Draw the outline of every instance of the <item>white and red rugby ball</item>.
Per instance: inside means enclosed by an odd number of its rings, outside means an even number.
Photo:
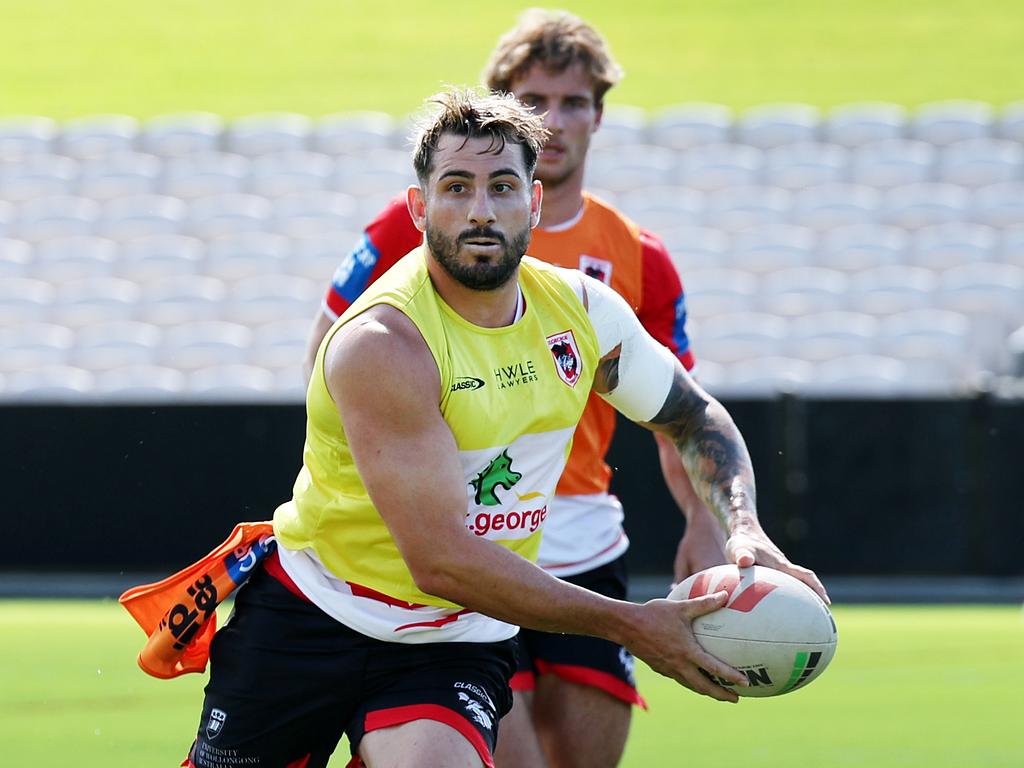
[[[836,627],[828,607],[810,588],[792,576],[777,570],[760,566],[741,568],[735,565],[719,565],[694,574],[675,587],[668,597],[676,600],[690,599],[724,590],[730,594],[725,607],[696,618],[691,624],[697,640],[706,651],[744,673],[750,682],[749,687],[737,686],[722,680],[715,680],[741,696],[764,697],[780,695],[805,687],[822,673],[833,657],[837,643]]]

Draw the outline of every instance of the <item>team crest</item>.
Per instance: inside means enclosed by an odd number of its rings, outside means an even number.
[[[214,707],[211,711],[209,720],[206,727],[206,734],[209,741],[214,739],[222,732],[227,716],[224,711]]]
[[[604,283],[607,285],[611,285],[612,266],[612,262],[583,254],[580,256],[579,269],[587,275]]]
[[[553,356],[557,373],[562,380],[571,387],[575,387],[581,375],[582,361],[572,330],[568,330],[546,338]]]

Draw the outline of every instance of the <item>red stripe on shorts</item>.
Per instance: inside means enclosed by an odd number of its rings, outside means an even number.
[[[482,735],[461,715],[443,706],[430,704],[417,704],[378,710],[367,713],[364,725],[365,733],[380,729],[400,725],[418,720],[431,720],[445,724],[453,728],[471,743],[487,768],[495,768],[492,755]]]
[[[536,685],[536,675],[531,671],[516,671],[513,675],[510,681],[510,688],[514,691],[531,691],[535,689]]]
[[[629,704],[638,706],[647,711],[648,706],[643,698],[635,688],[621,679],[610,674],[586,667],[574,665],[558,664],[536,659],[534,663],[541,674],[553,674],[567,681],[596,688],[604,691],[610,695]]]

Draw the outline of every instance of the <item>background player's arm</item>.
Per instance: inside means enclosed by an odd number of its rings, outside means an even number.
[[[424,591],[502,620],[546,631],[597,635],[624,645],[653,668],[692,689],[718,699],[736,701],[735,694],[709,681],[697,667],[742,684],[746,677],[704,652],[695,642],[689,625],[694,617],[724,605],[724,592],[696,601],[655,600],[643,605],[613,600],[556,579],[504,547],[475,535],[466,528],[467,492],[455,440],[437,405],[440,397],[440,377],[431,354],[411,320],[390,307],[378,306],[351,320],[333,336],[324,357],[328,387],[345,419],[345,430],[360,477],[395,540],[418,586]]]
[[[322,341],[334,322],[322,309],[317,314],[310,329],[303,361],[303,372],[307,384],[311,376],[317,352]]]

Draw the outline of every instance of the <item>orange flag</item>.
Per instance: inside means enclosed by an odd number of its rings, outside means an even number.
[[[249,577],[257,565],[274,548],[273,529],[270,522],[238,523],[223,543],[197,562],[161,581],[132,588],[122,594],[119,600],[150,638],[136,659],[141,669],[154,677],[165,679],[191,672],[204,672],[209,658],[210,643],[216,630],[215,608]]]

